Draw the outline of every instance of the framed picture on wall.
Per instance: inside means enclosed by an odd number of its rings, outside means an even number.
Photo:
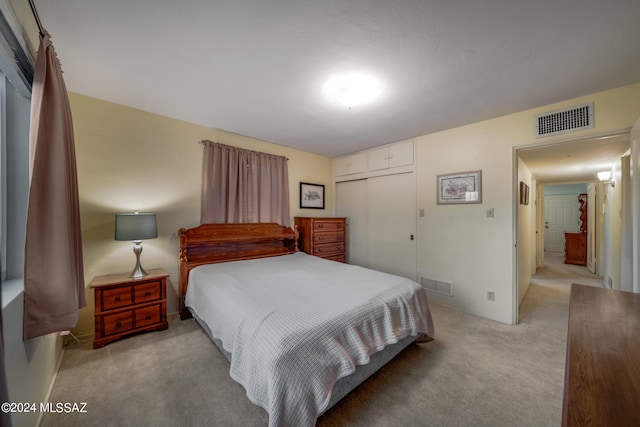
[[[521,181],[520,184],[519,200],[520,204],[527,205],[529,204],[529,186],[525,183]]]
[[[325,186],[320,184],[316,184],[300,182],[300,208],[317,209],[324,209],[325,201]]]
[[[437,175],[437,204],[477,204],[482,203],[482,170],[462,172],[450,174]]]

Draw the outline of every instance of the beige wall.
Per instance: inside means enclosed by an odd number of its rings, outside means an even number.
[[[454,297],[431,296],[433,300],[499,321],[510,323],[514,321],[516,302],[513,283],[518,280],[514,272],[515,250],[514,210],[518,177],[514,175],[515,170],[513,149],[518,147],[545,143],[556,140],[566,140],[569,135],[535,139],[533,133],[534,117],[538,114],[591,101],[595,103],[595,128],[572,133],[569,137],[576,138],[631,127],[640,115],[640,83],[629,86],[505,116],[417,138],[417,208],[425,210],[425,218],[418,218],[418,277],[438,277],[454,283]],[[483,203],[475,205],[436,205],[436,175],[478,169],[482,169],[483,187]],[[495,218],[486,218],[486,208],[495,208]],[[496,301],[488,301],[486,296],[488,290],[495,291]]]
[[[114,213],[138,210],[157,212],[159,238],[143,242],[142,265],[146,268],[164,267],[171,275],[168,290],[168,312],[177,312],[177,230],[182,227],[199,226],[201,177],[203,145],[197,142],[206,139],[243,148],[289,157],[289,169],[291,216],[304,215],[328,216],[332,212],[331,161],[326,157],[265,142],[231,133],[204,127],[77,94],[71,92],[70,97],[75,133],[82,224],[85,277],[88,286],[94,276],[132,270],[135,263],[132,244],[114,241]],[[324,184],[326,189],[325,211],[299,209],[299,181]],[[88,308],[81,310],[79,323],[75,331],[80,334],[93,332],[93,292],[87,287]]]

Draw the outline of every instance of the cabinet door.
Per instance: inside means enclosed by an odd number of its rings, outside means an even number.
[[[374,171],[403,166],[413,165],[414,161],[414,148],[413,141],[405,141],[367,151],[367,166],[369,171]]]
[[[389,167],[397,167],[410,165],[414,163],[414,146],[413,141],[406,141],[389,146]]]
[[[334,159],[333,165],[334,167],[334,176],[340,176],[359,173],[366,171],[366,153],[359,153],[350,156],[342,157]]]
[[[367,151],[367,167],[369,171],[372,171],[386,169],[389,167],[389,147],[378,148]]]

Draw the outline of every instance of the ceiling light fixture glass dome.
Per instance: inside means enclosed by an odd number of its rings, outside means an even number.
[[[336,76],[327,81],[325,85],[325,92],[350,109],[355,106],[365,104],[373,101],[379,96],[382,90],[380,83],[372,77],[359,74],[344,75]]]

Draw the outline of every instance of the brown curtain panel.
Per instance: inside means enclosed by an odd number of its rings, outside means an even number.
[[[252,151],[204,140],[203,180],[201,210],[201,223],[240,223],[273,222],[288,226],[290,225],[288,170],[286,157]]]
[[[54,332],[71,329],[77,324],[79,308],[86,307],[76,163],[72,120],[68,97],[59,62],[49,35],[45,33],[41,38],[36,62],[32,93],[30,133],[30,183],[27,215],[24,269],[24,311],[23,336],[24,340]]]

